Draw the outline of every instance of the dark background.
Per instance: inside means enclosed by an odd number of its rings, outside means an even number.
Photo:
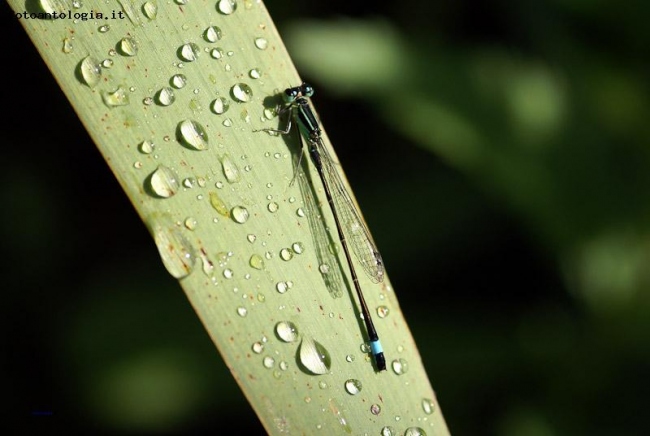
[[[650,135],[648,75],[650,68],[647,2],[562,1],[414,1],[368,3],[335,1],[306,3],[271,1],[266,3],[290,49],[296,51],[297,67],[316,88],[315,104],[334,144],[356,144],[336,149],[378,244],[453,435],[641,435],[650,432],[644,410],[650,395],[649,238]],[[46,426],[58,424],[77,431],[168,433],[218,433],[235,428],[245,435],[264,432],[222,362],[178,286],[162,267],[152,240],[17,21],[5,5],[3,78],[2,221],[3,316],[0,326],[4,334],[2,367],[5,425],[20,419]],[[290,39],[309,30],[315,20],[336,33],[342,17],[369,23],[382,18],[404,45],[408,81],[389,83],[384,91],[349,92],[300,55],[312,41]],[[412,116],[407,95],[414,95],[462,118],[481,138],[468,163],[455,156],[454,137],[437,140],[435,116],[418,131],[399,120]],[[536,102],[540,98],[540,119],[548,115],[543,104],[550,91],[561,96],[551,124],[536,126]],[[516,86],[529,110],[520,118],[511,92]],[[133,398],[129,415],[111,407],[116,398]],[[471,79],[485,77],[480,87]]]

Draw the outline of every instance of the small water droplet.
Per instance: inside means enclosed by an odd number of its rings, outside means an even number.
[[[156,101],[159,105],[164,106],[168,106],[175,102],[175,97],[174,90],[170,87],[165,87],[160,89],[156,95]]]
[[[289,368],[289,364],[285,361],[281,361],[279,364],[279,368],[283,371],[285,371]]]
[[[433,401],[433,400],[424,398],[426,399],[422,399],[422,403],[421,403],[423,411],[425,412],[425,414],[429,415],[433,413],[435,409],[435,405]]]
[[[66,54],[72,53],[73,51],[73,47],[72,40],[69,38],[67,37],[63,39],[63,41],[62,52]]]
[[[103,25],[99,27],[98,30],[101,33],[106,33],[110,30],[110,26],[108,25]]]
[[[272,357],[268,356],[266,356],[265,358],[264,356],[263,363],[264,367],[268,369],[272,368],[274,365],[275,361]]]
[[[210,56],[214,59],[221,59],[223,56],[223,50],[220,48],[218,47],[211,50],[210,51]]]
[[[298,208],[296,211],[296,215],[300,217],[305,217],[305,212],[303,208]]]
[[[138,46],[134,38],[130,37],[125,37],[120,40],[118,47],[118,51],[123,55],[131,57],[136,55],[138,51]]]
[[[97,60],[90,56],[86,56],[79,64],[78,71],[83,83],[92,88],[100,81],[101,73],[101,69]]]
[[[229,119],[224,120],[222,123],[223,126],[226,127],[231,127],[232,125],[232,120],[228,118]]]
[[[392,361],[391,366],[395,374],[400,375],[402,375],[408,372],[408,363],[405,359],[399,358],[401,359],[396,359]]]
[[[261,76],[261,72],[256,68],[249,70],[249,76],[253,79],[259,79]]]
[[[157,12],[157,7],[155,3],[150,1],[148,1],[143,4],[142,9],[143,14],[150,20],[152,20],[156,18]]]
[[[226,279],[230,279],[234,276],[234,272],[231,269],[227,268],[223,271],[223,275]]]
[[[195,121],[191,120],[184,120],[178,124],[177,131],[177,137],[180,142],[191,149],[202,151],[208,149],[208,139],[207,134],[202,125]]]
[[[161,198],[168,198],[174,195],[178,191],[179,187],[178,177],[174,171],[166,166],[161,165],[150,175],[150,184],[151,188],[156,195]]]
[[[225,15],[229,15],[235,12],[235,11],[237,7],[237,2],[234,0],[219,0],[217,4],[217,10],[223,14]]]
[[[308,338],[306,338],[301,341],[299,353],[300,362],[309,373],[316,375],[321,375],[326,373],[329,371],[331,364],[331,358],[326,348],[315,340]]]
[[[380,318],[385,318],[389,315],[390,311],[388,307],[382,305],[377,308],[377,313]]]
[[[324,381],[319,381],[319,385],[318,383],[320,389],[324,389],[323,390],[328,388],[329,387],[327,383]]]
[[[257,48],[261,50],[266,50],[266,49],[268,46],[268,42],[265,38],[261,37],[259,37],[255,39],[254,43]]]
[[[248,210],[245,207],[241,206],[236,206],[231,210],[231,215],[234,221],[241,224],[245,223],[248,219],[250,215]]]
[[[228,208],[224,202],[215,191],[209,191],[209,200],[212,207],[222,216],[229,217],[230,213]]]
[[[238,83],[231,88],[231,94],[234,100],[240,102],[249,102],[252,98],[253,93],[251,88],[247,84],[243,83]]]
[[[73,8],[76,9],[80,9],[83,5],[83,3],[79,0],[73,0],[72,3]]]
[[[287,343],[295,342],[299,336],[297,327],[292,322],[286,321],[281,321],[276,324],[275,329],[277,336],[283,341]]]
[[[381,412],[381,406],[378,404],[373,404],[372,406],[371,404],[370,410],[373,415],[379,415]]]
[[[176,74],[170,78],[170,85],[175,88],[178,89],[182,89],[187,83],[187,79],[185,75],[181,74]]]
[[[278,211],[279,207],[279,205],[275,202],[271,202],[267,205],[267,210],[268,208],[269,212],[274,213]]]
[[[410,427],[405,431],[404,436],[426,436],[426,432],[421,428],[417,427]]]
[[[229,183],[234,183],[239,182],[240,178],[240,173],[238,167],[229,155],[225,154],[221,160],[223,173]]]
[[[237,309],[237,313],[240,317],[244,317],[246,316],[248,312],[246,308],[242,307],[238,307]]]
[[[220,28],[216,26],[211,26],[207,28],[206,28],[203,34],[204,38],[207,42],[215,43],[216,42],[222,38],[222,32]]]
[[[185,178],[182,183],[184,187],[189,189],[193,188],[196,182],[196,181],[194,178],[190,177],[186,178]]]
[[[210,106],[213,113],[218,114],[222,114],[226,112],[229,108],[229,104],[228,100],[223,97],[219,97],[212,101],[211,106]]]
[[[300,242],[296,242],[292,244],[292,250],[297,254],[302,254],[304,250],[304,245]]]
[[[287,286],[286,282],[278,282],[276,285],[276,289],[278,293],[283,294],[288,290],[288,286]]]
[[[250,266],[258,270],[262,270],[264,267],[264,261],[262,257],[256,254],[252,255],[249,261]]]
[[[382,428],[380,434],[382,436],[397,436],[398,434],[394,428],[389,426],[386,426]]]
[[[362,385],[360,381],[356,379],[350,379],[345,382],[345,390],[351,395],[356,395],[361,391],[362,387]]]
[[[292,259],[293,257],[293,252],[291,249],[287,248],[283,248],[280,252],[280,256],[284,261],[288,261]]]
[[[355,359],[356,358],[352,355],[348,354],[347,356],[346,354],[346,361],[350,363],[354,361]]]
[[[321,273],[322,274],[328,274],[330,271],[330,267],[328,264],[322,263],[324,264],[319,265],[319,270]]]
[[[185,227],[189,230],[195,230],[197,226],[198,223],[196,219],[192,217],[187,217],[184,221],[184,223]]]
[[[200,53],[200,49],[198,45],[194,43],[186,43],[179,47],[177,54],[180,59],[189,62],[196,61]]]
[[[255,242],[257,238],[256,235],[252,234],[248,234],[247,236],[247,240],[251,243],[253,243]]]
[[[253,344],[252,349],[256,354],[260,354],[264,349],[264,345],[260,342],[258,341]]]
[[[106,106],[111,107],[124,106],[129,104],[129,100],[128,95],[126,90],[120,86],[115,91],[111,92],[102,92],[102,99]]]
[[[185,277],[192,271],[196,258],[195,250],[190,243],[181,232],[171,223],[171,219],[163,219],[170,222],[157,223],[153,227],[153,234],[155,243],[162,261],[169,274],[178,279]]]

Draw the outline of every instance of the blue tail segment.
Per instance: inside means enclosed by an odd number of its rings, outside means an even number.
[[[379,340],[375,340],[370,342],[370,347],[376,364],[379,371],[386,371],[386,363],[385,358],[383,353],[383,349]]]

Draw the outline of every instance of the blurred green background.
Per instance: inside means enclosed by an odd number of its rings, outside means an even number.
[[[457,435],[649,435],[644,405],[650,395],[650,180],[649,3],[636,1],[614,3],[597,0],[497,1],[311,2],[303,4],[275,0],[266,3],[304,79],[316,87],[314,101],[384,257],[389,275],[419,347],[451,432]],[[4,278],[2,382],[5,394],[5,425],[20,417],[47,426],[57,423],[77,431],[216,434],[236,430],[243,434],[264,433],[178,286],[161,265],[154,244],[17,21],[8,14],[2,28],[12,70],[3,67],[3,98],[2,245]]]

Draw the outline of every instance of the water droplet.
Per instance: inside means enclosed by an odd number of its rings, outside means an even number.
[[[239,182],[240,178],[240,173],[238,167],[229,155],[225,154],[221,160],[223,173],[229,183],[234,183]]]
[[[257,48],[261,50],[266,50],[266,49],[268,46],[268,42],[265,38],[261,37],[259,37],[255,39],[254,43]]]
[[[78,71],[83,83],[92,88],[99,82],[101,75],[101,69],[97,60],[90,56],[86,56],[79,64]]]
[[[156,195],[161,198],[168,198],[176,194],[179,188],[178,178],[175,172],[166,166],[161,165],[150,175],[150,184],[151,188]]]
[[[276,289],[280,294],[284,294],[288,289],[286,282],[278,282],[276,285]]]
[[[249,216],[249,212],[245,207],[241,206],[236,206],[231,210],[231,215],[234,221],[241,224],[245,223],[248,219],[250,215]]]
[[[165,87],[160,89],[156,95],[156,101],[159,105],[164,106],[168,106],[174,103],[175,99],[174,90],[170,87]]]
[[[410,427],[405,431],[404,436],[426,436],[426,432],[421,428],[417,427]]]
[[[401,359],[396,359],[392,361],[391,365],[393,370],[395,374],[400,375],[402,375],[408,372],[408,363],[405,359],[399,358]]]
[[[253,344],[252,349],[254,353],[259,354],[264,350],[264,345],[260,342],[258,341]]]
[[[178,124],[177,131],[177,137],[180,142],[190,148],[196,150],[206,150],[208,147],[208,139],[207,134],[202,125],[195,121],[191,120],[184,120]]]
[[[289,364],[285,361],[281,361],[279,364],[279,368],[283,371],[285,371],[289,368]]]
[[[231,127],[232,125],[232,120],[228,118],[229,119],[224,120],[222,123],[223,126],[226,127]]]
[[[246,308],[242,307],[238,307],[237,309],[237,313],[240,317],[244,317],[246,316],[248,312]]]
[[[214,59],[221,59],[223,56],[223,50],[220,48],[218,47],[211,50],[210,51],[210,56]]]
[[[111,107],[124,106],[129,104],[129,100],[128,95],[126,90],[120,86],[115,91],[111,92],[102,92],[102,98],[105,105]]]
[[[256,235],[252,234],[248,234],[247,236],[247,240],[251,243],[253,243],[255,242],[257,238]]]
[[[164,219],[170,223],[160,223],[153,226],[153,232],[155,243],[162,261],[169,274],[178,279],[185,277],[192,271],[196,258],[195,250],[189,242],[179,230],[171,223],[171,219]]]
[[[424,398],[426,399],[422,399],[421,406],[422,404],[422,408],[425,413],[425,414],[429,415],[433,413],[435,409],[435,404],[432,399],[428,399]]]
[[[195,230],[197,226],[198,223],[196,219],[192,217],[187,217],[184,222],[185,227],[189,230]]]
[[[203,34],[204,38],[207,42],[215,43],[216,42],[222,38],[222,32],[220,28],[216,26],[211,26],[207,28],[206,28]]]
[[[386,306],[382,306],[384,305],[377,307],[377,313],[380,318],[384,318],[387,317],[390,312],[389,308]]]
[[[250,266],[258,270],[262,270],[264,267],[264,261],[262,257],[256,254],[252,255],[249,261]]]
[[[222,114],[226,112],[229,108],[229,104],[228,100],[223,97],[219,97],[212,101],[211,106],[210,106],[213,113],[218,114]]]
[[[298,208],[296,211],[296,215],[300,217],[305,217],[305,212],[303,208]]]
[[[266,356],[265,358],[264,356],[263,363],[264,367],[268,369],[272,368],[274,365],[275,361],[272,357],[268,356]]]
[[[351,395],[356,395],[361,391],[362,387],[362,385],[360,381],[355,379],[350,379],[345,382],[345,390]]]
[[[261,72],[256,68],[249,70],[249,76],[253,79],[259,79],[261,76]]]
[[[373,415],[379,415],[381,412],[381,406],[378,404],[373,404],[372,406],[371,404],[370,410]]]
[[[279,205],[275,202],[270,202],[267,207],[267,210],[268,208],[269,212],[274,213],[278,211],[279,207]]]
[[[227,268],[223,271],[223,275],[226,279],[230,279],[234,276],[234,272],[231,269]]]
[[[306,338],[301,341],[299,353],[300,362],[309,373],[316,375],[321,375],[326,373],[329,371],[331,364],[331,358],[326,348],[313,339]]]
[[[219,0],[217,4],[217,10],[223,14],[225,15],[229,15],[235,12],[236,8],[237,8],[237,4],[235,0]]]
[[[142,9],[143,14],[150,20],[152,20],[156,18],[157,12],[157,7],[155,3],[150,1],[148,1],[143,4]]]
[[[196,61],[200,53],[200,49],[198,45],[194,43],[186,43],[179,47],[177,54],[180,59],[189,62]]]
[[[398,436],[398,434],[395,429],[389,426],[386,426],[382,428],[380,434],[382,436]]]
[[[106,33],[110,30],[110,26],[108,25],[103,25],[99,27],[98,30],[101,33]]]
[[[185,75],[181,74],[175,74],[170,80],[170,85],[176,89],[180,89],[187,85],[187,79]]]
[[[83,3],[79,0],[73,0],[72,3],[73,8],[76,9],[80,9],[83,5]]]
[[[346,354],[346,361],[350,363],[354,361],[355,359],[356,358],[352,355],[348,354],[347,356]]]
[[[252,98],[253,93],[251,88],[247,84],[243,83],[238,83],[231,88],[231,94],[234,100],[240,102],[249,102]]]
[[[72,40],[69,38],[67,37],[63,39],[63,41],[62,52],[66,54],[72,53],[73,51],[73,47]]]
[[[280,252],[280,256],[283,260],[288,261],[292,259],[293,257],[293,252],[291,249],[287,248],[283,248]]]
[[[122,55],[129,56],[135,56],[138,51],[138,46],[134,38],[130,37],[122,38],[118,46],[118,50]]]
[[[287,343],[295,342],[299,336],[297,327],[292,322],[286,321],[281,321],[276,324],[275,329],[277,336],[283,341]]]
[[[322,274],[327,274],[330,272],[330,268],[328,264],[322,263],[324,264],[319,265],[319,270],[321,273]]]
[[[209,195],[209,200],[212,207],[222,216],[229,217],[230,215],[229,209],[223,201],[216,192],[210,190]]]
[[[300,242],[296,242],[292,244],[292,250],[297,254],[302,254],[304,250],[304,245]]]

